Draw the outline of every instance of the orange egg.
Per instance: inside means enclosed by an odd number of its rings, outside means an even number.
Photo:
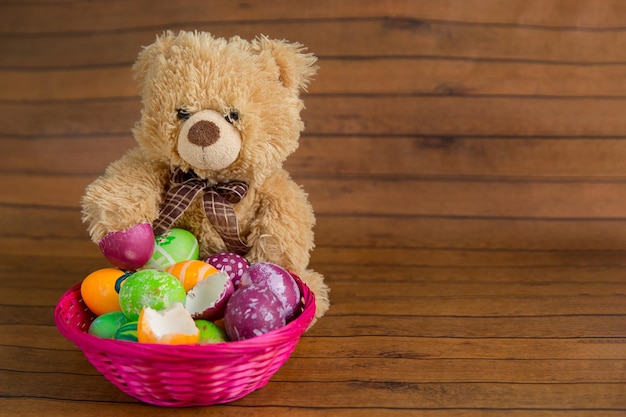
[[[117,280],[126,273],[118,268],[105,268],[94,271],[90,274],[82,281],[81,288],[81,294],[84,301],[87,306],[92,312],[98,316],[111,312],[117,311],[121,311],[119,300],[119,296],[115,288]]]
[[[194,287],[197,283],[218,272],[218,269],[204,261],[198,260],[186,260],[174,264],[166,269],[167,272],[177,277],[184,287],[186,292]]]
[[[137,326],[137,338],[140,343],[167,344],[177,345],[182,344],[195,344],[199,341],[200,331],[195,322],[191,316],[179,302],[173,306],[167,309],[158,311],[148,307],[143,308],[140,314]]]

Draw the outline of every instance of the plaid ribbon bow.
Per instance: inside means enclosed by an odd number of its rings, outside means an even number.
[[[241,201],[248,191],[247,183],[239,181],[209,185],[206,180],[202,179],[192,172],[185,173],[180,168],[172,173],[171,186],[168,191],[158,218],[153,224],[154,234],[158,236],[166,232],[191,204],[199,194],[203,191],[203,205],[207,218],[223,240],[229,251],[244,255],[248,250],[248,246],[244,243],[239,234],[237,219],[232,205]]]

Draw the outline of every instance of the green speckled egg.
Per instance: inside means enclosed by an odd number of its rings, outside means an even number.
[[[157,270],[149,269],[145,269],[135,273],[128,278],[121,287],[119,295],[119,300],[121,309],[130,321],[134,321],[138,320],[141,310],[145,307],[150,307],[155,310],[163,310],[172,306],[176,303],[181,303],[184,307],[186,300],[186,292],[182,283],[173,275],[169,273]]]

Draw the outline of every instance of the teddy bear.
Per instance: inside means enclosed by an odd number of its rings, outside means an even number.
[[[217,252],[234,252],[243,256],[251,263],[272,261],[300,277],[316,295],[316,320],[329,308],[328,289],[321,274],[308,268],[310,253],[314,247],[313,230],[315,217],[307,195],[283,167],[283,162],[298,147],[299,137],[304,125],[299,113],[305,107],[300,97],[317,71],[316,58],[300,44],[261,36],[249,41],[238,37],[227,38],[216,37],[207,32],[167,31],[140,52],[132,70],[139,87],[142,104],[140,119],[132,129],[137,145],[107,167],[104,174],[87,186],[81,201],[83,218],[91,239],[101,247],[114,236],[117,242],[144,239],[145,243],[173,228],[185,229],[197,237],[201,259]],[[139,268],[147,259],[139,259],[131,252],[117,256],[116,265],[130,270]],[[147,227],[152,229],[151,235],[136,232]]]

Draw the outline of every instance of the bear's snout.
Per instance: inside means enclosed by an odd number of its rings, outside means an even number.
[[[232,124],[227,121],[221,112],[209,109],[205,109],[191,115],[182,125],[179,132],[177,149],[180,156],[187,164],[197,172],[201,170],[221,170],[226,168],[236,161],[242,146],[241,134]]]
[[[187,135],[188,140],[193,144],[204,147],[209,146],[216,142],[219,138],[220,134],[220,130],[218,126],[211,121],[205,120],[200,120],[191,126]]]

